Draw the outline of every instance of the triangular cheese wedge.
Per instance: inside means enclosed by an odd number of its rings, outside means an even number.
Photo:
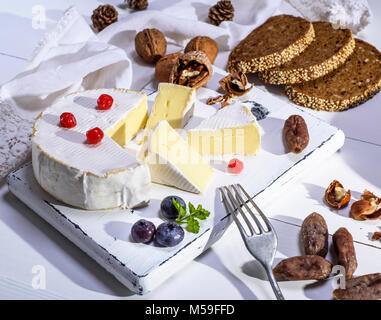
[[[159,83],[159,92],[155,100],[148,120],[145,129],[149,131],[153,129],[161,120],[167,120],[173,128],[183,128],[187,123],[194,112],[194,108],[196,96],[196,89],[169,83]]]
[[[259,127],[249,108],[243,104],[237,103],[223,108],[218,111],[211,117],[204,120],[195,128],[188,130],[188,143],[202,155],[227,155],[231,154],[248,155],[256,155],[260,148],[260,136]]]
[[[151,175],[152,182],[176,187],[183,190],[196,193],[204,192],[209,184],[213,174],[213,169],[198,153],[190,147],[186,141],[182,139],[180,135],[171,127],[167,121],[163,120],[158,123],[151,133],[145,145],[140,152],[139,157],[144,160],[149,167]]]

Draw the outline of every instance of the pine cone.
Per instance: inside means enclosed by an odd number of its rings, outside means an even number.
[[[226,21],[232,21],[234,14],[234,8],[231,2],[232,1],[228,1],[222,0],[215,5],[209,9],[209,14],[208,16],[211,24],[218,26],[221,22]]]
[[[125,0],[125,1],[131,9],[138,10],[142,10],[147,8],[148,6],[148,0]]]
[[[118,19],[118,13],[116,9],[111,5],[106,4],[108,5],[99,5],[93,12],[91,19],[93,23],[94,28],[95,28],[99,31],[103,30],[105,28],[109,25],[117,21]]]

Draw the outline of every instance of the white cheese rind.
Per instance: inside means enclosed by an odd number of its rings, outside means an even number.
[[[201,121],[199,125],[187,131],[206,131],[231,128],[246,126],[254,122],[257,123],[256,119],[251,112],[249,108],[245,105],[238,102],[234,104],[223,108],[219,110],[212,116]]]
[[[146,165],[138,160],[106,135],[99,145],[87,145],[85,135],[86,131],[96,126],[105,131],[111,128],[120,120],[124,119],[130,111],[135,109],[146,95],[133,91],[106,89],[103,90],[93,90],[82,92],[66,97],[44,111],[36,121],[34,135],[32,139],[32,163],[35,177],[41,187],[56,198],[72,206],[92,210],[108,209],[120,207],[125,208],[132,208],[141,206],[149,202],[151,181],[149,169]],[[59,115],[64,112],[72,112],[77,120],[77,127],[70,129],[65,129],[59,126]],[[101,111],[96,109],[96,99],[103,93],[110,94],[114,99],[114,103],[111,109],[107,111]],[[76,103],[79,98],[82,103]]]

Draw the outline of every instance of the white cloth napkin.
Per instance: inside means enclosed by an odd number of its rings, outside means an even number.
[[[137,33],[145,28],[156,28],[162,31],[166,37],[168,44],[167,53],[182,51],[188,41],[195,36],[204,35],[215,39],[219,47],[219,54],[214,64],[217,68],[225,69],[229,52],[242,38],[272,15],[280,4],[282,0],[232,0],[235,10],[233,22],[227,21],[218,26],[211,25],[208,21],[208,9],[218,1],[214,0],[197,0],[163,1],[159,0],[151,2],[148,10],[135,12],[119,9],[119,20],[96,34],[74,7],[69,8],[53,30],[47,34],[39,44],[26,70],[0,88],[0,162],[0,180],[21,163],[28,159],[33,119],[46,107],[50,105],[58,98],[70,92],[94,88],[114,88],[119,87],[140,90],[154,79],[154,67],[143,62],[135,52],[134,39]],[[307,0],[292,0],[293,4],[299,2],[298,10],[306,15],[309,9]],[[324,0],[326,2],[340,0]]]
[[[372,14],[367,0],[322,0],[318,1],[314,0],[285,0],[299,11],[303,16],[311,21],[327,21],[332,23],[336,28],[350,28],[355,35],[370,23],[372,18]]]

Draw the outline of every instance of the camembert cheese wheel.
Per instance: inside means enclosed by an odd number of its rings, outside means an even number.
[[[148,166],[138,160],[123,148],[145,125],[148,117],[147,98],[145,94],[135,91],[120,89],[98,89],[71,94],[61,99],[41,113],[35,122],[32,140],[32,159],[34,174],[36,179],[43,189],[59,200],[72,206],[90,210],[117,208],[133,208],[147,204],[150,198],[149,193],[151,180]],[[88,144],[85,132],[95,127],[100,128],[104,133],[104,137],[99,144]],[[60,124],[60,115],[65,112],[73,113],[77,123],[74,128],[63,128]],[[113,104],[109,110],[100,110],[97,106],[97,99],[102,94],[109,94],[113,99]]]

